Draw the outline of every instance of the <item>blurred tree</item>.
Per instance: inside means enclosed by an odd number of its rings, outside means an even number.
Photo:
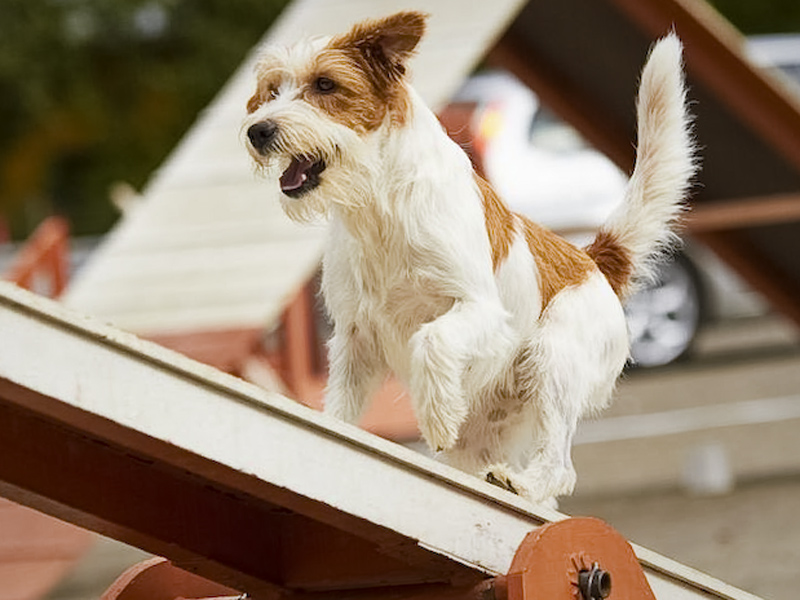
[[[17,237],[26,235],[47,213],[58,212],[69,216],[77,233],[97,233],[106,230],[117,216],[108,199],[110,185],[123,180],[139,189],[181,136],[286,4],[284,0],[5,0],[0,5],[0,213],[8,216]]]
[[[742,32],[749,35],[772,33],[800,32],[800,2],[796,0],[709,0],[715,7]]]

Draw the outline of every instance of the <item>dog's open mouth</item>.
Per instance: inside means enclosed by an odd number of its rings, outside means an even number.
[[[281,191],[288,196],[293,198],[298,197],[315,188],[320,184],[320,174],[325,170],[326,166],[324,160],[319,160],[302,156],[297,157],[292,157],[291,162],[288,167],[282,174],[279,180]]]

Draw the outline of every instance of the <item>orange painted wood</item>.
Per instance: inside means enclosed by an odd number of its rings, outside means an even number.
[[[174,600],[182,598],[239,597],[240,593],[230,588],[203,578],[178,568],[164,558],[154,558],[133,566],[124,572],[104,593],[100,600]]]
[[[305,386],[312,384],[315,377],[313,356],[316,350],[317,337],[314,330],[313,319],[313,306],[311,286],[306,284],[298,293],[285,310],[283,319],[284,333],[284,347],[286,382],[296,397],[303,398],[307,397],[312,392]]]
[[[93,543],[93,535],[89,532],[6,500],[0,499],[0,600],[38,600],[48,592],[71,570]]]
[[[69,226],[64,218],[52,216],[43,221],[25,244],[6,274],[5,278],[25,288],[50,297],[58,297],[64,290],[68,281]]]
[[[687,216],[687,229],[693,233],[700,233],[738,229],[800,221],[800,194],[781,194],[768,196],[722,201],[710,202],[695,206]]]
[[[446,106],[438,116],[449,137],[455,141],[465,152],[469,157],[477,173],[486,180],[486,175],[480,150],[477,146],[479,142],[474,135],[472,119],[475,115],[477,104],[472,102],[463,102],[461,103],[452,103]]]
[[[656,37],[673,28],[678,32],[686,48],[686,62],[689,72],[698,76],[739,119],[750,126],[755,133],[777,150],[800,170],[800,113],[787,91],[775,85],[757,68],[744,58],[744,38],[705,3],[692,0],[610,0],[621,11],[628,15],[638,27]]]
[[[285,600],[505,600],[505,596],[497,587],[498,579],[488,579],[476,585],[458,585],[436,584],[343,590],[327,593],[295,593],[286,596]]]
[[[241,588],[262,599],[277,598],[285,592],[283,586],[289,581],[298,589],[346,589],[380,585],[387,586],[449,581],[475,582],[476,573],[420,546],[418,542],[341,512],[324,502],[293,496],[282,488],[251,481],[246,473],[231,474],[220,464],[197,466],[187,473],[188,457],[175,448],[131,430],[82,414],[79,410],[19,388],[0,377],[0,490],[18,501],[65,517],[90,529],[170,559],[183,568],[235,588]],[[231,489],[215,480],[225,472],[241,489],[258,485],[260,497]],[[60,415],[59,424],[32,411],[46,405]],[[327,563],[324,568],[304,563],[306,552]],[[68,425],[70,421],[81,423],[80,430]],[[6,402],[3,398],[13,398],[22,405]],[[327,551],[337,552],[337,556],[324,558]],[[90,432],[102,428],[103,436]],[[315,540],[328,540],[315,546]],[[262,495],[274,499],[274,505]]]
[[[738,273],[747,283],[767,297],[773,307],[791,319],[800,327],[800,284],[771,261],[740,231],[720,231],[698,232],[695,237],[707,246]]]
[[[237,373],[244,361],[256,351],[263,332],[262,328],[243,328],[239,329],[204,331],[176,334],[163,334],[143,335],[148,339],[166,347],[179,352],[193,359],[230,373]]]
[[[389,377],[375,393],[368,408],[359,424],[360,427],[383,438],[401,442],[417,440],[420,436],[410,397],[404,385],[394,377]],[[326,377],[317,376],[306,380],[303,385],[304,395],[296,398],[305,405],[318,410],[323,410],[324,393],[326,382]]]
[[[133,566],[123,573],[104,593],[100,600],[177,600],[182,599],[237,600],[243,597],[240,593],[177,568],[164,558],[154,558]],[[500,589],[503,583],[488,579],[476,584],[449,585],[445,584],[431,584],[351,589],[344,589],[328,593],[310,592],[287,592],[284,598],[288,600],[429,600],[503,600],[504,594]]]
[[[540,527],[526,536],[517,551],[507,577],[508,600],[582,600],[577,585],[579,571],[590,568],[594,562],[612,575],[611,599],[656,600],[632,548],[622,536],[607,524],[595,518],[573,518]]]

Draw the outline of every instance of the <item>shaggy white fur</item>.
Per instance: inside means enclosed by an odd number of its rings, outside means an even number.
[[[655,46],[643,72],[639,100],[639,151],[625,201],[585,253],[508,210],[476,177],[465,153],[446,135],[437,120],[405,80],[405,64],[424,31],[425,15],[409,12],[359,24],[341,36],[271,51],[259,64],[257,90],[248,106],[247,145],[254,159],[280,182],[286,214],[299,221],[321,213],[331,218],[330,234],[324,258],[322,289],[335,326],[329,349],[330,374],[325,411],[347,422],[357,422],[374,390],[391,370],[408,385],[423,438],[444,461],[539,502],[572,491],[576,480],[569,449],[579,418],[606,406],[628,355],[628,339],[621,301],[640,277],[647,276],[653,257],[672,242],[671,226],[679,215],[694,169],[678,38],[671,34]]]

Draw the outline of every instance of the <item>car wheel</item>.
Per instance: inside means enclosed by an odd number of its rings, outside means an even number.
[[[631,354],[633,366],[652,367],[666,365],[687,354],[701,325],[703,313],[703,302],[702,285],[696,268],[685,255],[679,254],[660,268],[657,281],[631,296],[624,307],[631,339]]]

